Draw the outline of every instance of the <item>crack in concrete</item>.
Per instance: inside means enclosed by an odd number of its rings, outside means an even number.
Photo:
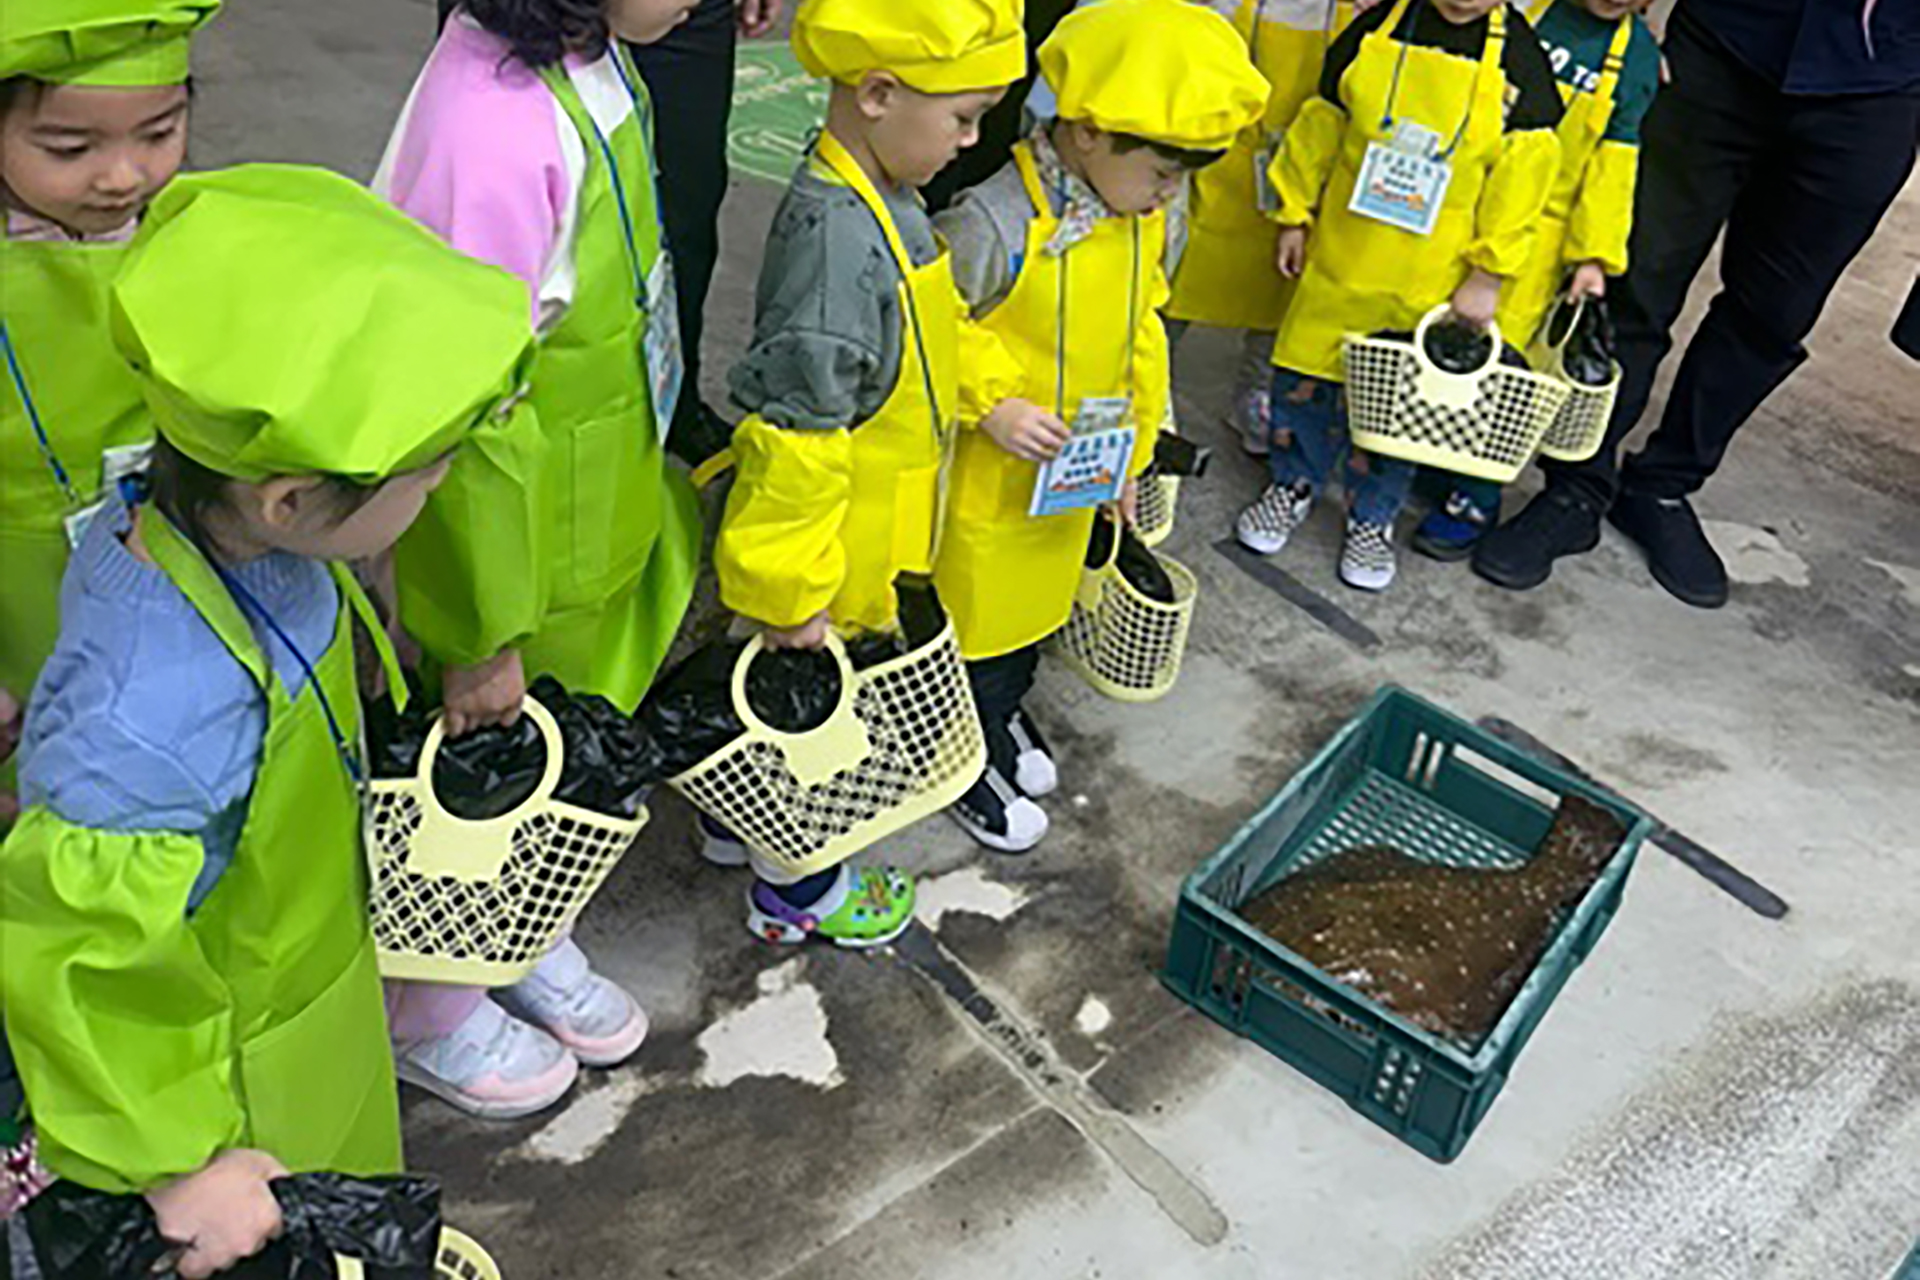
[[[1040,1034],[1031,1029],[1004,1001],[986,992],[972,973],[925,928],[916,924],[895,944],[895,955],[947,997],[964,1016],[962,1021],[1042,1099],[1120,1167],[1134,1183],[1149,1195],[1173,1223],[1201,1246],[1213,1247],[1225,1240],[1230,1224],[1208,1192],[1136,1131],[1126,1118],[1102,1101],[1082,1077],[1065,1066]]]

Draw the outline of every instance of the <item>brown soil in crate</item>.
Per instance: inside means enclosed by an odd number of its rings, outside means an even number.
[[[1584,896],[1625,839],[1628,829],[1611,813],[1581,798],[1565,798],[1550,830],[1526,866],[1518,869],[1462,869],[1418,862],[1393,849],[1375,846],[1344,851],[1256,895],[1239,912],[1246,921],[1332,976],[1426,1030],[1471,1048],[1493,1029],[1550,944],[1561,920]]]

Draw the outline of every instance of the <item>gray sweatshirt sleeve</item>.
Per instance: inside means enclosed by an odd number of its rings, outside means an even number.
[[[983,183],[961,194],[955,205],[935,218],[935,225],[946,240],[952,255],[957,284],[975,320],[993,312],[1009,296],[1017,280],[1034,211],[1016,165],[1011,163]]]
[[[899,277],[871,216],[854,194],[802,174],[784,202],[770,234],[760,280],[753,344],[729,374],[730,394],[742,408],[786,429],[821,431],[852,428],[876,414],[891,393],[900,370],[902,325],[898,294]]]

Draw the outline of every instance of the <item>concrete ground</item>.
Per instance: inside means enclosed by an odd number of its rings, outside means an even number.
[[[1762,411],[1701,503],[1740,580],[1725,612],[1693,613],[1654,589],[1637,555],[1615,537],[1531,595],[1503,594],[1463,572],[1411,559],[1390,595],[1361,599],[1334,581],[1337,530],[1326,512],[1280,564],[1380,638],[1360,650],[1211,549],[1261,479],[1219,432],[1230,344],[1201,333],[1179,355],[1183,421],[1223,447],[1214,475],[1187,490],[1169,552],[1196,570],[1205,593],[1181,684],[1164,703],[1139,709],[1104,702],[1057,668],[1044,674],[1036,712],[1056,735],[1066,786],[1051,840],[1026,860],[985,855],[937,820],[883,850],[926,876],[924,925],[891,953],[774,952],[743,933],[740,879],[697,860],[688,810],[671,798],[582,925],[588,948],[653,1011],[654,1037],[631,1068],[595,1076],[560,1112],[518,1125],[476,1125],[419,1096],[407,1109],[414,1163],[446,1177],[453,1219],[488,1242],[510,1280],[799,1280],[910,1276],[925,1280],[1763,1280],[1887,1280],[1920,1235],[1920,946],[1920,371],[1885,342],[1920,253],[1920,190],[1911,191],[1838,291],[1803,371]],[[1379,686],[1393,680],[1471,716],[1498,714],[1523,725],[1792,901],[1784,922],[1764,921],[1655,848],[1645,851],[1612,931],[1554,1006],[1484,1126],[1455,1165],[1430,1164],[1280,1062],[1186,1009],[1156,982],[1179,884]],[[432,31],[430,0],[242,0],[205,42],[196,160],[301,159],[367,176]],[[746,179],[727,208],[728,251],[710,312],[716,365],[744,340],[759,242],[778,190]]]

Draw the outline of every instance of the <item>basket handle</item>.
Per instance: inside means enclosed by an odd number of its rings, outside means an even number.
[[[1452,313],[1450,305],[1443,302],[1428,312],[1417,325],[1414,336],[1414,349],[1424,371],[1443,377],[1470,379],[1480,378],[1498,364],[1503,347],[1503,338],[1497,321],[1490,321],[1484,332],[1492,339],[1486,361],[1480,368],[1469,372],[1455,373],[1442,369],[1432,361],[1425,348],[1425,339],[1432,326]]]
[[[809,730],[795,732],[780,730],[763,722],[752,709],[747,694],[747,676],[753,661],[768,649],[763,635],[756,635],[749,642],[733,668],[732,694],[735,712],[750,736],[773,742],[779,747],[797,781],[807,787],[816,786],[865,759],[871,751],[871,740],[865,725],[853,711],[858,678],[840,635],[829,631],[824,645],[839,670],[841,693],[840,700],[825,722]]]
[[[432,781],[433,767],[445,739],[444,717],[434,723],[423,748],[415,791],[421,810],[420,827],[413,840],[411,868],[419,874],[450,877],[472,883],[492,879],[512,854],[514,833],[521,824],[549,807],[563,772],[563,742],[557,721],[544,705],[529,696],[523,704],[523,712],[541,733],[547,753],[543,776],[526,800],[509,813],[490,819],[467,819],[449,812],[440,801]]]

